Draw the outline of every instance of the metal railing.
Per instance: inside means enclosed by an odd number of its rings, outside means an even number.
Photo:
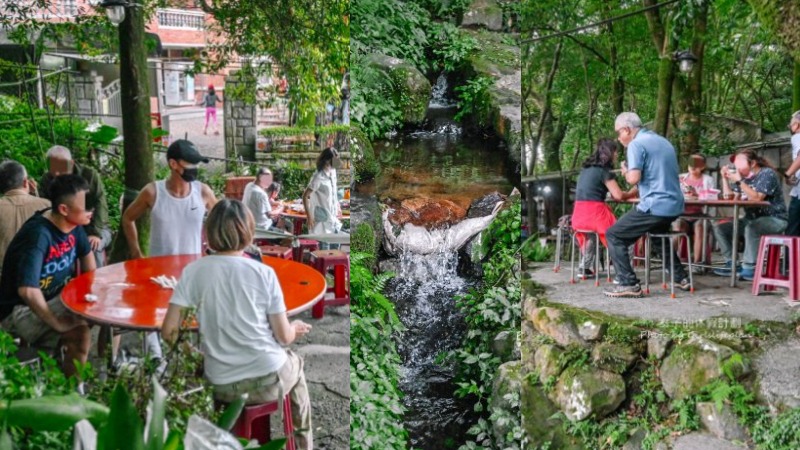
[[[202,30],[205,28],[205,13],[198,11],[192,11],[176,9],[159,9],[157,12],[158,23],[160,28],[174,28],[179,29]]]
[[[101,94],[99,100],[102,106],[102,114],[109,116],[122,116],[121,103],[121,84],[119,79],[113,81],[101,89]]]

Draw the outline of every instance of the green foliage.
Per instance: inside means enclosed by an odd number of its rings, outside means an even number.
[[[531,236],[523,243],[522,250],[523,257],[526,261],[537,262],[545,262],[552,261],[555,253],[555,248],[547,243],[543,245],[535,236]]]
[[[381,292],[391,274],[374,275],[364,264],[366,259],[375,255],[351,253],[351,334],[350,385],[351,391],[350,414],[351,431],[350,436],[350,449],[365,450],[377,448],[403,450],[407,449],[407,433],[403,426],[404,408],[401,401],[401,392],[398,387],[400,361],[394,337],[403,330],[392,305]]]
[[[350,129],[350,125],[345,125],[333,124],[331,125],[309,127],[291,126],[281,126],[266,128],[260,131],[261,135],[272,138],[278,138],[320,134],[321,135],[327,135],[337,133],[347,133]]]
[[[480,127],[488,126],[488,120],[491,106],[490,101],[489,87],[493,85],[494,81],[492,78],[482,76],[468,80],[463,86],[458,86],[454,89],[458,97],[458,112],[454,118],[460,121],[468,117],[472,117]]]
[[[355,179],[356,183],[362,183],[374,179],[380,172],[380,165],[375,155],[374,150],[369,140],[362,130],[357,127],[352,127],[350,134],[350,151],[352,164],[355,169]]]
[[[280,165],[272,169],[275,175],[275,179],[279,181],[282,186],[280,194],[282,198],[295,199],[301,197],[307,186],[309,181],[313,174],[315,169],[305,169],[295,162],[289,162],[284,165]]]
[[[376,68],[368,63],[365,55],[353,54],[354,60],[351,75],[352,90],[351,105],[351,119],[358,124],[365,134],[371,139],[382,137],[386,133],[398,126],[402,117],[402,111],[399,104],[395,104],[392,93],[393,87],[393,82],[390,76],[385,72]]]
[[[429,13],[416,3],[412,1],[394,0],[360,0],[352,3],[351,8],[352,15],[351,30],[353,38],[351,54],[364,55],[375,52],[406,60],[424,71],[426,65],[425,48],[428,44],[428,38],[424,31],[430,27],[430,18]]]
[[[270,62],[255,62],[243,67],[248,76],[272,75],[272,61],[278,64],[288,81],[290,104],[300,118],[324,110],[326,103],[339,103],[342,76],[349,64],[350,45],[349,0],[309,1],[288,6],[278,2],[262,2],[258,0],[223,0],[198,2],[200,6],[214,17],[215,21],[210,29],[226,37],[200,53],[201,60],[196,61],[195,70],[214,73],[221,70],[244,55],[269,55]]]
[[[371,269],[375,267],[377,262],[377,244],[374,230],[369,223],[359,223],[355,229],[351,236],[351,252],[356,253],[364,254],[364,258],[363,261],[366,268]]]
[[[468,330],[461,347],[450,355],[456,359],[458,371],[456,379],[457,397],[472,396],[476,401],[474,411],[486,411],[491,394],[493,381],[498,368],[502,361],[492,353],[492,340],[501,331],[517,332],[520,326],[521,314],[521,295],[519,275],[520,209],[520,200],[516,197],[510,207],[500,212],[485,232],[482,244],[490,257],[483,265],[484,277],[482,286],[457,299],[456,304],[464,314]],[[498,412],[489,416],[488,421],[480,422],[472,428],[470,434],[475,436],[476,441],[468,443],[461,448],[475,448],[479,446],[491,448],[521,448],[521,433],[514,431],[499,442],[494,442],[494,435],[487,431],[495,419],[504,423],[514,422],[510,429],[518,430],[519,413],[512,410],[509,414]]]
[[[442,69],[447,72],[453,72],[461,68],[466,61],[468,56],[472,54],[478,47],[478,43],[476,39],[468,34],[462,32],[456,27],[449,22],[439,23],[433,22],[429,32],[430,40],[432,44],[432,51]]]

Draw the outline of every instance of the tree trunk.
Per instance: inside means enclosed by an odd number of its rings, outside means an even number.
[[[551,115],[551,91],[559,63],[563,40],[559,40],[555,51],[551,68],[546,81],[544,99],[541,115],[538,121],[538,125],[533,136],[532,144],[533,162],[531,173],[535,175],[536,171],[536,164],[538,160],[538,153],[539,145],[546,133],[546,124],[548,120],[552,120]],[[546,161],[545,163],[546,169],[552,165]],[[544,158],[547,159],[546,153]],[[558,166],[561,166],[559,161]]]
[[[541,145],[543,149],[545,170],[547,173],[558,172],[562,170],[560,147],[566,133],[566,127],[563,121],[557,119],[550,113],[543,124]]]
[[[123,201],[123,212],[135,197],[136,193],[153,180],[154,172],[147,61],[145,41],[145,29],[144,12],[141,7],[127,7],[126,18],[119,26],[120,52],[120,73],[125,172],[124,179],[126,190]],[[129,249],[123,233],[119,229],[110,257],[110,262],[122,261],[129,257]],[[149,240],[149,215],[145,215],[137,221],[139,243],[142,249],[147,249]]]
[[[686,156],[698,152],[702,125],[701,116],[703,111],[702,102],[702,85],[704,54],[708,13],[708,2],[703,2],[697,11],[694,21],[693,31],[692,52],[697,59],[691,72],[687,75],[688,79],[685,84],[679,75],[675,79],[676,94],[681,100],[680,114],[678,116],[678,126],[681,131],[679,146],[681,155]]]
[[[645,13],[653,42],[660,57],[658,76],[657,104],[653,128],[655,132],[663,136],[667,134],[672,97],[673,80],[675,75],[675,67],[672,57],[675,45],[668,35],[667,28],[662,20],[659,9],[652,9]],[[644,5],[648,7],[656,5],[656,0],[644,0]]]
[[[613,22],[610,22],[605,25],[605,31],[609,34],[610,50],[609,64],[612,72],[612,88],[611,101],[615,116],[618,115],[624,111],[624,94],[625,86],[623,78],[619,68],[619,64],[618,51],[614,35]],[[611,17],[610,6],[610,2],[606,2],[604,10],[604,19]]]

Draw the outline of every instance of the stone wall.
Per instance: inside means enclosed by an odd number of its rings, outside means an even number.
[[[774,412],[796,405],[794,390],[775,387],[787,384],[774,381],[775,375],[765,362],[774,358],[774,344],[785,353],[783,340],[792,338],[794,325],[781,323],[733,324],[730,317],[716,317],[691,326],[641,321],[550,303],[538,296],[535,285],[526,282],[521,341],[521,369],[512,375],[520,381],[523,425],[532,449],[549,442],[552,448],[582,450],[586,444],[565,431],[567,422],[620,420],[631,422],[647,408],[671,408],[678,402],[691,399],[691,409],[699,419],[699,428],[657,439],[661,442],[651,448],[704,448],[678,445],[678,440],[711,439],[730,445],[751,442],[746,429],[741,426],[727,403],[718,408],[708,400],[704,390],[718,382],[742,384]],[[638,429],[629,431],[614,448],[641,449],[642,440],[664,423],[647,426],[643,419]],[[640,404],[646,398],[647,405]]]
[[[99,99],[101,95],[103,77],[98,75],[94,70],[88,73],[74,76],[72,82],[72,92],[70,98],[71,103],[70,108],[74,110],[80,117],[91,119],[98,119],[103,113]]]
[[[242,100],[229,98],[224,103],[224,120],[225,154],[227,159],[237,159],[242,158],[247,161],[255,161],[256,122],[257,118],[255,104],[248,104]],[[228,76],[225,83],[228,90],[233,91],[242,81],[235,73]]]

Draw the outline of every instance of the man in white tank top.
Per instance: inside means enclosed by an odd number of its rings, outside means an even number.
[[[201,162],[208,164],[209,160],[201,155],[194,144],[187,140],[177,140],[170,145],[167,152],[167,161],[171,172],[167,179],[148,183],[125,211],[121,220],[121,225],[129,246],[131,259],[142,258],[143,254],[139,244],[135,221],[147,211],[151,211],[151,222],[149,256],[157,256],[187,254],[200,254],[202,250],[202,229],[204,216],[215,204],[217,200],[209,186],[196,180],[198,173],[197,165]],[[147,337],[149,350],[154,358],[161,358],[161,349],[156,333],[149,333]]]

